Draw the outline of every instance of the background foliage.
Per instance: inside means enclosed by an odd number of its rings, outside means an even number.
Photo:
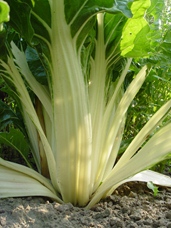
[[[158,10],[157,4],[162,4],[162,1],[152,1],[152,4],[147,13],[146,17],[152,27],[154,28],[153,33],[155,40],[151,45],[152,48],[149,54],[148,58],[138,59],[134,59],[133,63],[131,67],[130,71],[127,76],[126,86],[132,78],[136,72],[138,72],[142,65],[147,64],[151,67],[151,71],[145,82],[138,93],[128,111],[127,121],[124,135],[123,146],[120,151],[121,154],[130,142],[145,124],[151,117],[167,100],[171,99],[171,60],[170,56],[171,50],[171,3],[169,0],[165,0],[165,6],[163,7],[163,11]],[[153,169],[160,172],[170,171],[171,167],[171,161],[169,157],[168,159],[154,166]],[[162,125],[163,125],[171,121],[171,111],[168,116],[163,121]],[[150,14],[150,10],[156,8],[155,14],[153,14],[153,18]],[[160,127],[158,125],[158,130]]]

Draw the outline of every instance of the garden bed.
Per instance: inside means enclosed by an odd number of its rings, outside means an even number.
[[[158,227],[162,228],[166,227],[171,228],[171,189],[167,188],[159,188],[159,193],[155,198],[152,193],[146,186],[146,184],[135,182],[137,183],[132,183],[126,184],[117,189],[112,196],[97,204],[90,210],[85,210],[82,208],[74,207],[70,204],[61,205],[55,202],[52,202],[45,198],[39,197],[11,198],[0,200],[0,227],[7,228],[34,227],[32,228],[48,228],[53,227],[70,228],[85,228],[94,227],[98,228],[115,227],[125,227],[130,228],[143,227]]]

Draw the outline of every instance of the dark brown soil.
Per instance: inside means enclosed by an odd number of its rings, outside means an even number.
[[[13,198],[3,199],[0,200],[0,228],[19,228],[23,227],[38,228],[51,228],[55,227],[64,228],[88,228],[92,227],[101,228],[111,227],[116,228],[121,227],[132,228],[141,227],[145,228],[149,227],[171,228],[171,189],[167,188],[160,188],[158,194],[155,198],[152,192],[146,186],[146,184],[139,183],[134,183],[126,184],[117,189],[112,196],[100,202],[90,210],[86,210],[82,208],[75,207],[71,204],[67,204],[61,205],[55,202],[52,202],[47,199],[40,197]]]

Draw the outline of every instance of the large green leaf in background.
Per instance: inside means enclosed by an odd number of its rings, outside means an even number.
[[[133,18],[129,19],[128,20],[123,31],[121,45],[122,54],[123,56],[132,57],[147,56],[150,49],[150,47],[149,42],[147,38],[147,34],[150,32],[150,28],[147,21],[142,16],[146,13],[145,12],[149,7],[151,3],[150,0],[145,0],[147,1],[136,1],[132,3],[131,9],[133,13]]]

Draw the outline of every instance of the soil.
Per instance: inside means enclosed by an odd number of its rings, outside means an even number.
[[[159,188],[159,193],[155,197],[152,191],[148,189],[144,183],[132,182],[120,187],[108,198],[100,202],[90,210],[86,210],[82,208],[75,207],[70,203],[62,205],[55,202],[52,202],[48,199],[41,197],[10,198],[4,199],[0,199],[0,228],[21,228],[23,227],[36,228],[89,228],[93,227],[98,228],[117,228],[121,227],[132,228],[141,227],[146,228],[150,227],[171,228],[171,188]]]

